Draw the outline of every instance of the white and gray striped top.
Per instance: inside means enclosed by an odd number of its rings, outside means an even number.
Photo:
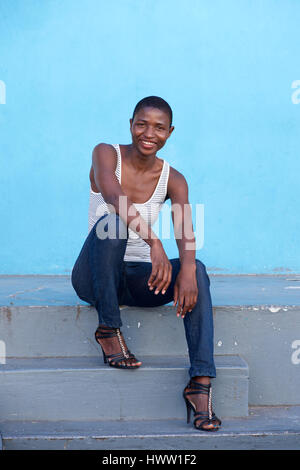
[[[135,207],[147,223],[153,225],[157,219],[166,197],[169,174],[169,164],[163,159],[163,166],[159,180],[155,189],[151,197],[144,203],[134,203]],[[129,236],[124,257],[124,261],[142,261],[151,262],[150,253],[150,246],[137,234],[129,228],[128,230]],[[90,231],[98,219],[105,214],[110,212],[109,208],[105,202],[101,193],[97,193],[90,189],[89,215],[88,220],[89,226],[88,233]],[[115,173],[121,185],[121,175],[122,171],[121,160],[121,154],[119,145],[113,145],[117,154],[117,163]]]

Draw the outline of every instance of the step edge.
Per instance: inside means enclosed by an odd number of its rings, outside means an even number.
[[[97,371],[108,371],[112,372],[117,369],[108,366],[101,363],[101,359],[97,356],[44,356],[42,357],[9,357],[8,360],[13,360],[16,365],[8,366],[8,363],[0,365],[0,374],[21,373],[34,372],[39,373],[63,371],[86,371],[90,372]],[[149,371],[150,370],[182,370],[190,367],[189,363],[189,359],[187,355],[165,355],[161,356],[149,355],[140,355],[140,360],[149,361],[150,363],[142,366],[139,370]],[[242,356],[237,354],[215,355],[216,368],[220,371],[233,372],[240,373],[240,375],[248,375],[249,371],[248,364]],[[218,358],[235,358],[236,363],[232,364],[218,364]],[[68,366],[68,362],[76,360],[86,359],[87,363],[83,365],[81,364]],[[172,365],[167,364],[168,360],[177,361],[186,361],[186,364]],[[94,359],[99,359],[99,364],[95,365],[93,364],[89,365],[88,361]],[[151,361],[159,358],[163,359],[161,363],[152,364]],[[55,365],[55,361],[60,359],[65,362],[61,365]],[[45,364],[44,367],[39,361],[49,360],[49,365]],[[22,369],[19,365],[23,365]],[[167,361],[164,363],[164,358]]]
[[[3,443],[10,440],[20,440],[24,439],[29,440],[38,440],[36,439],[45,440],[77,440],[90,439],[99,440],[122,439],[133,439],[168,438],[175,438],[173,437],[182,438],[202,438],[225,437],[243,437],[284,436],[300,436],[300,431],[294,431],[285,430],[281,431],[267,431],[243,433],[235,432],[222,433],[218,431],[213,437],[210,433],[205,434],[192,432],[188,434],[187,433],[169,434],[158,434],[116,435],[105,435],[107,436],[99,435],[95,436],[87,435],[74,435],[68,434],[63,436],[53,435],[40,435],[32,436],[34,435],[7,436],[3,435],[2,439]]]

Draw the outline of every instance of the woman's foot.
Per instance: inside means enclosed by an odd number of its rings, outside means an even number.
[[[193,377],[184,390],[184,394],[186,394],[186,399],[193,405],[194,412],[198,413],[199,412],[208,414],[206,415],[201,415],[196,416],[195,427],[203,429],[203,430],[212,431],[218,430],[221,424],[221,420],[217,418],[211,410],[209,410],[209,395],[210,377],[202,377]],[[205,386],[202,391],[204,393],[200,393],[201,389],[197,384],[201,384]],[[211,413],[212,417],[213,418],[209,419],[209,414]],[[187,394],[189,392],[199,392],[197,393]]]
[[[131,352],[128,349],[123,336],[119,328],[110,328],[100,324],[96,331],[95,335],[96,341],[100,344],[108,362],[112,367],[132,368],[136,368],[141,366],[142,362],[137,360]],[[108,357],[112,355],[117,355],[116,359]],[[121,356],[122,360],[119,360]]]

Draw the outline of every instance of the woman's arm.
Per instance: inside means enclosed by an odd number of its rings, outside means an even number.
[[[170,174],[168,186],[168,195],[171,201],[172,217],[174,228],[174,232],[178,248],[181,267],[175,283],[174,294],[174,305],[177,305],[177,316],[181,315],[182,317],[195,306],[197,299],[198,291],[196,279],[196,271],[195,252],[196,244],[192,221],[192,215],[188,197],[188,185],[183,175],[173,168],[170,168]]]

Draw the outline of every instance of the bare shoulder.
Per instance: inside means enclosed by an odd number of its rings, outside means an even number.
[[[98,143],[94,148],[92,154],[92,165],[94,168],[101,167],[111,168],[115,168],[117,157],[116,151],[113,145],[108,144],[104,143]]]
[[[94,148],[92,152],[92,163],[89,176],[90,178],[91,187],[94,192],[99,192],[109,194],[109,189],[107,189],[107,185],[111,187],[117,183],[115,172],[117,163],[117,153],[115,147],[112,145],[104,143],[98,143]]]
[[[187,182],[184,176],[184,175],[174,168],[170,166],[169,181],[170,181],[176,184],[187,184]]]
[[[174,168],[170,166],[169,181],[168,179],[167,199],[175,200],[176,199],[183,199],[181,198],[187,199],[188,191],[188,185],[186,179],[183,174]]]

